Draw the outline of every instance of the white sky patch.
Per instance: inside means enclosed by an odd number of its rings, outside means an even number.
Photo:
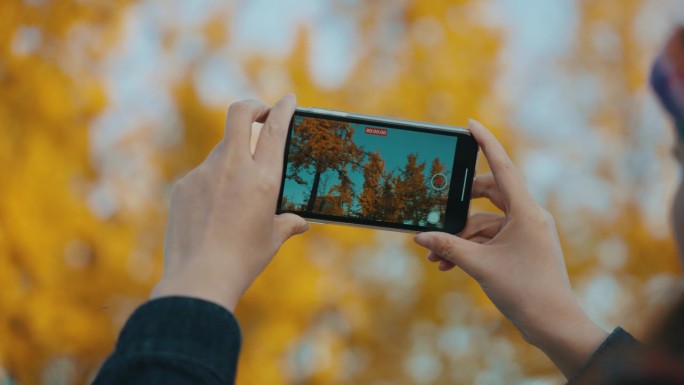
[[[622,43],[618,34],[605,20],[595,22],[592,26],[592,36],[591,43],[604,60],[619,60],[622,54]]]
[[[295,2],[271,0],[249,0],[241,3],[237,8],[237,17],[233,17],[230,37],[237,50],[261,52],[281,56],[287,55],[291,51],[296,36],[297,30],[302,24],[314,19],[320,12],[324,2],[312,0],[302,0]]]
[[[24,3],[28,5],[37,7],[45,5],[45,2],[46,4],[48,0],[23,0]]]
[[[660,0],[656,1],[645,1],[641,3],[641,8],[637,14],[636,21],[632,26],[635,39],[646,47],[653,47],[660,48],[664,43],[664,39],[672,30],[674,25],[684,23],[684,8],[681,0]]]
[[[507,35],[504,47],[500,57],[505,74],[499,80],[498,92],[502,92],[506,100],[515,101],[519,90],[528,88],[528,84],[538,85],[544,83],[552,77],[552,73],[545,72],[539,73],[540,69],[545,71],[550,62],[568,50],[573,39],[574,32],[577,27],[577,11],[573,2],[569,0],[548,1],[544,2],[532,0],[502,0],[501,2],[488,4],[486,17],[492,26],[506,28]]]
[[[123,28],[124,35],[120,43],[107,61],[104,68],[109,107],[93,128],[92,139],[95,154],[99,154],[121,138],[137,128],[146,121],[154,121],[156,116],[161,112],[173,109],[166,94],[164,70],[170,68],[162,61],[163,53],[160,44],[159,32],[145,16],[145,4],[128,9]]]
[[[309,59],[313,78],[321,86],[327,88],[334,88],[342,85],[356,62],[357,57],[355,48],[358,38],[354,21],[349,18],[340,18],[328,11],[322,20],[318,20],[314,26],[315,30]]]
[[[578,289],[577,294],[580,304],[590,318],[605,330],[611,330],[616,326],[615,322],[621,322],[617,318],[622,315],[621,310],[626,308],[631,300],[629,292],[624,285],[612,274],[599,272],[592,276],[588,276],[576,285]]]
[[[583,157],[574,157],[570,146],[574,146],[584,134],[590,134],[586,128],[586,115],[577,110],[574,102],[590,101],[597,98],[591,80],[570,83],[554,65],[571,47],[577,26],[578,16],[575,4],[568,0],[549,2],[505,0],[495,6],[490,2],[487,8],[487,17],[492,25],[504,26],[507,33],[504,47],[500,55],[502,72],[497,82],[495,93],[508,105],[512,107],[512,118],[508,127],[520,129],[527,139],[523,140],[527,153],[520,165],[533,194],[543,205],[550,196],[555,196],[568,207],[576,208],[592,204],[592,200],[585,202],[586,192],[590,191],[586,183],[591,181],[583,174],[588,162],[596,158],[587,147],[582,147]],[[600,199],[599,205],[605,204],[605,199]],[[566,157],[573,157],[572,164]],[[560,142],[565,147],[559,148]]]
[[[17,29],[17,31],[11,45],[12,50],[15,54],[20,56],[27,55],[34,53],[38,50],[42,42],[42,32],[38,27],[32,26],[22,26]]]
[[[421,384],[427,384],[432,383],[440,376],[443,369],[439,356],[438,356],[429,344],[418,341],[418,342],[413,344],[413,346],[407,357],[405,358],[403,367],[405,372],[409,375],[414,383]]]
[[[571,47],[577,26],[577,10],[575,4],[568,0],[545,2],[530,0],[505,0],[501,3],[496,21],[506,29],[507,35],[504,48],[500,56],[503,72],[498,80],[497,92],[509,105],[514,106],[514,124],[530,132],[534,136],[534,140],[547,140],[560,135],[573,137],[576,133],[575,127],[582,123],[582,117],[567,107],[568,88],[573,88],[576,84],[565,84],[554,64]]]
[[[358,41],[355,20],[335,14],[328,1],[305,0],[296,2],[284,2],[272,0],[252,0],[242,3],[238,9],[239,16],[232,19],[231,43],[238,52],[259,52],[277,56],[285,56],[291,52],[299,29],[306,28],[309,33],[311,46],[308,60],[312,77],[319,86],[326,88],[334,88],[342,84],[353,67],[357,58],[355,47]]]
[[[133,5],[127,9],[123,26],[123,37],[102,66],[109,102],[108,107],[93,125],[91,131],[91,152],[95,166],[99,168],[101,177],[100,182],[93,190],[89,202],[94,212],[103,217],[111,215],[120,208],[143,206],[160,194],[153,187],[157,185],[157,171],[151,159],[156,151],[168,144],[181,139],[178,112],[170,91],[193,59],[205,50],[205,43],[201,34],[197,31],[212,14],[217,1],[197,2],[176,1],[171,4],[167,1],[151,0]],[[183,29],[175,45],[169,52],[162,47],[162,34],[171,22]],[[119,147],[122,140],[130,142],[125,146]],[[115,182],[124,180],[129,182],[124,184]]]
[[[597,247],[596,252],[599,262],[603,268],[609,271],[614,271],[623,267],[628,258],[629,254],[628,246],[625,241],[618,237],[612,237],[602,241]]]
[[[199,92],[200,97],[203,102],[213,106],[221,106],[225,107],[233,95],[239,95],[241,99],[246,98],[255,98],[256,96],[254,91],[247,81],[247,77],[243,70],[235,60],[231,60],[230,52],[221,51],[209,55],[199,66],[194,78],[195,85]]]

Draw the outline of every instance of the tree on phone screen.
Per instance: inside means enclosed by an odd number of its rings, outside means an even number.
[[[432,204],[432,200],[428,192],[427,182],[424,172],[426,164],[424,162],[418,163],[418,156],[414,153],[410,153],[407,157],[407,162],[393,181],[395,188],[395,200],[394,204],[399,220],[404,223],[417,225],[424,221],[431,209]]]
[[[354,183],[349,176],[349,172],[358,170],[364,157],[364,151],[352,141],[354,130],[348,122],[316,119],[304,117],[297,117],[295,123],[295,127],[291,143],[291,147],[288,159],[289,165],[287,177],[302,185],[311,185],[305,211],[310,213],[316,211],[316,202],[318,197],[322,175],[328,172],[334,172],[340,182],[337,188],[338,192],[348,195],[353,194]]]
[[[396,220],[396,216],[394,186],[392,182],[392,173],[385,171],[385,162],[382,158],[379,151],[367,153],[368,160],[363,170],[363,178],[364,176],[363,189],[359,198],[360,216],[366,219],[391,222]]]

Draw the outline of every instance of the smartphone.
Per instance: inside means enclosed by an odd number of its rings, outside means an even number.
[[[466,223],[478,149],[478,145],[467,129],[463,128],[316,108],[297,108],[290,123],[285,155],[282,181],[277,206],[277,213],[291,212],[317,223],[332,223],[408,232],[437,231],[459,233]]]

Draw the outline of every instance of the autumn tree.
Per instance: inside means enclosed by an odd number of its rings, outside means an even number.
[[[303,185],[309,185],[302,174],[314,174],[306,209],[307,212],[314,212],[316,199],[319,193],[319,188],[322,175],[329,171],[336,173],[342,187],[338,188],[339,192],[349,193],[349,189],[353,189],[353,182],[350,178],[349,172],[358,170],[363,159],[364,151],[352,141],[354,129],[348,122],[304,118],[299,116],[295,122],[295,128],[291,143],[288,159],[289,165],[287,177]]]
[[[397,176],[393,178],[393,183],[395,187],[395,203],[399,219],[403,222],[417,225],[425,219],[431,208],[431,203],[428,194],[427,182],[424,174],[425,166],[424,162],[418,163],[417,153],[410,153],[407,157],[407,161]]]
[[[334,197],[334,207],[328,212],[333,215],[341,215],[348,216],[352,214],[352,209],[357,195],[354,189],[354,184],[347,173],[342,173],[340,176],[340,182],[334,185],[327,196]]]
[[[395,191],[395,187],[392,180],[392,174],[388,173],[383,179],[378,205],[385,221],[390,222],[396,222],[399,220],[397,207],[396,203],[397,195]]]
[[[0,7],[0,164],[0,298],[0,383],[85,383],[112,348],[119,326],[114,319],[131,312],[131,306],[125,302],[144,300],[150,277],[131,275],[133,248],[143,255],[154,252],[156,242],[148,237],[155,226],[150,222],[143,226],[122,210],[113,215],[98,215],[91,193],[98,184],[101,173],[93,162],[91,127],[107,106],[106,87],[99,70],[92,65],[105,57],[115,41],[121,17],[130,1],[82,2],[66,1],[1,1]],[[152,221],[160,219],[146,207],[138,213]],[[51,377],[62,365],[72,368],[68,375]],[[133,246],[142,238],[148,239],[147,245]]]
[[[363,172],[364,181],[362,190],[359,197],[359,216],[369,219],[390,222],[395,222],[398,218],[398,214],[393,173],[385,169],[385,162],[382,158],[379,151],[366,153],[367,159]]]
[[[364,179],[363,188],[359,198],[360,214],[363,218],[374,220],[387,220],[390,213],[388,209],[390,205],[393,205],[391,194],[393,187],[391,180],[391,176],[385,173],[385,162],[381,157],[379,151],[374,152],[370,152],[366,155],[368,159],[363,170],[363,175]]]

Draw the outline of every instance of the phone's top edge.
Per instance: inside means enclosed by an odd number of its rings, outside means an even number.
[[[452,126],[434,123],[430,123],[411,120],[385,117],[334,110],[316,107],[297,107],[296,111],[308,113],[313,113],[326,114],[339,117],[345,117],[363,119],[384,123],[396,124],[440,130],[442,131],[455,132],[471,135],[470,131],[464,127]]]

